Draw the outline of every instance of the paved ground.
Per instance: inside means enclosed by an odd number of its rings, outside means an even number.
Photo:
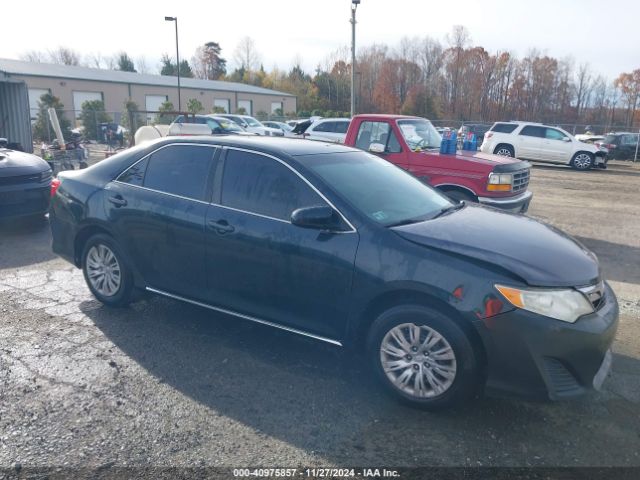
[[[452,411],[434,414],[407,409],[384,396],[361,367],[339,349],[165,299],[151,298],[128,309],[112,310],[101,306],[89,295],[79,271],[50,254],[48,224],[0,224],[0,467],[23,466],[137,465],[236,466],[360,465],[364,466],[479,465],[595,465],[640,465],[640,170],[619,165],[606,172],[577,173],[565,168],[535,168],[531,182],[535,196],[530,213],[574,234],[597,253],[621,300],[623,315],[615,347],[615,367],[603,393],[595,393],[582,400],[564,403],[535,403],[486,397]]]

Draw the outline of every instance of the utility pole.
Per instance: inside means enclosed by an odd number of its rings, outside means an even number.
[[[351,9],[351,18],[350,22],[352,26],[351,59],[351,90],[350,113],[352,118],[355,114],[355,79],[356,61],[355,44],[356,14],[356,10],[359,3],[360,5],[360,0],[352,0]]]
[[[175,22],[175,31],[176,49],[177,71],[178,95],[178,111],[181,112],[181,93],[180,70],[179,50],[178,37],[178,18],[176,17],[165,16],[165,21],[171,21]]]

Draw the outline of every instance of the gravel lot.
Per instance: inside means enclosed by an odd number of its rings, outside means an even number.
[[[166,299],[152,297],[127,309],[106,309],[90,296],[80,272],[51,254],[48,224],[16,222],[0,224],[0,467],[149,465],[168,466],[427,466],[640,466],[640,169],[619,163],[606,171],[579,173],[563,167],[536,167],[530,185],[535,194],[530,213],[573,234],[599,255],[605,273],[619,296],[623,315],[616,342],[614,369],[603,391],[574,402],[537,403],[485,397],[455,410],[434,414],[407,409],[382,394],[359,363],[340,349]]]

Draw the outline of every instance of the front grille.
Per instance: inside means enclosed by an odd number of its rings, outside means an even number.
[[[583,388],[576,379],[558,359],[548,357],[544,357],[545,366],[553,391],[558,397],[571,396],[579,394],[583,391]]]
[[[47,181],[51,180],[51,173],[49,172],[47,173],[38,173],[26,175],[21,175],[4,177],[0,177],[0,186],[18,185],[23,184],[41,183]]]
[[[529,168],[521,171],[515,172],[513,176],[513,187],[512,191],[515,192],[524,191],[528,188],[530,172]]]

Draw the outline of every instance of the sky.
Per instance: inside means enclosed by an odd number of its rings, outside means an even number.
[[[56,5],[50,1],[23,0],[4,6],[0,58],[18,58],[28,50],[45,51],[61,45],[68,46],[85,55],[99,53],[106,56],[125,50],[134,60],[145,55],[150,73],[155,73],[163,52],[175,56],[175,33],[173,24],[165,21],[164,16],[178,16],[180,57],[190,59],[198,45],[215,40],[222,45],[222,55],[233,69],[233,52],[241,37],[248,36],[254,40],[266,70],[276,67],[287,70],[297,57],[310,73],[335,50],[350,45],[350,0],[189,0],[121,1],[69,0]],[[640,67],[640,0],[456,0],[452,2],[429,0],[361,0],[357,13],[357,45],[362,46],[378,42],[395,46],[403,36],[429,36],[443,41],[454,25],[464,25],[469,31],[473,45],[482,46],[490,52],[509,50],[521,57],[533,48],[556,58],[572,57],[577,64],[588,62],[594,72],[611,79]]]

